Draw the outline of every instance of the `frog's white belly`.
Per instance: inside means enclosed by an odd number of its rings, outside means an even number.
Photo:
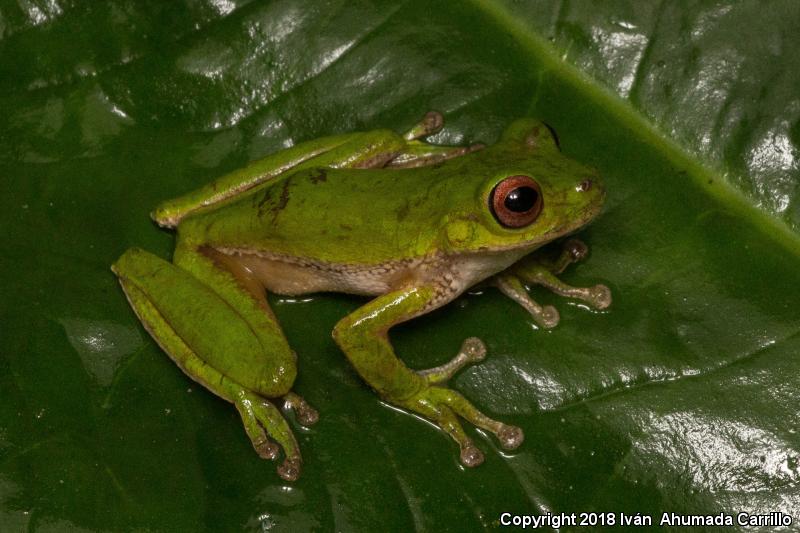
[[[436,288],[437,300],[450,300],[475,284],[505,269],[529,251],[472,254],[459,254],[447,256],[439,254],[425,257],[396,260],[375,265],[353,264],[332,264],[311,259],[282,256],[261,252],[224,248],[217,250],[232,258],[252,275],[270,292],[285,295],[299,295],[320,292],[338,292],[368,296],[385,294],[408,286],[427,285]]]

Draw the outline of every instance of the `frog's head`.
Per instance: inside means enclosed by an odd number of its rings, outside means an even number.
[[[462,179],[460,186],[465,188],[449,211],[444,227],[447,248],[454,252],[500,252],[513,250],[526,253],[553,240],[576,231],[591,221],[599,212],[603,204],[605,193],[596,170],[583,165],[562,155],[552,132],[545,124],[532,119],[522,119],[510,124],[497,144],[475,154],[465,170],[471,177],[468,184]]]

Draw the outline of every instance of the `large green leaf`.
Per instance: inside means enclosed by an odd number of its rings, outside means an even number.
[[[522,513],[601,511],[639,512],[660,519],[660,513],[787,512],[800,521],[800,437],[797,432],[800,383],[800,240],[798,236],[798,134],[797,3],[775,2],[769,14],[756,3],[718,2],[713,4],[548,2],[351,2],[209,0],[202,2],[25,0],[0,2],[0,175],[6,185],[0,198],[0,295],[0,530],[339,530],[478,529],[495,527],[503,511]],[[431,426],[382,404],[351,370],[328,332],[360,300],[342,295],[272,302],[301,361],[297,388],[323,415],[313,430],[297,430],[307,463],[301,480],[288,486],[250,447],[235,410],[186,378],[141,329],[108,268],[124,249],[136,244],[168,258],[174,236],[155,227],[146,215],[154,205],[283,146],[331,133],[378,127],[405,129],[429,109],[443,110],[449,123],[437,142],[493,142],[506,123],[521,115],[541,116],[557,130],[565,153],[602,170],[609,192],[608,210],[583,236],[593,251],[588,261],[564,275],[572,284],[608,283],[616,296],[612,309],[600,314],[536,291],[538,299],[559,306],[563,323],[549,333],[534,328],[525,312],[493,291],[471,296],[392,332],[397,351],[412,368],[430,367],[450,358],[466,335],[480,335],[490,348],[488,360],[459,374],[452,384],[488,413],[524,427],[528,439],[516,454],[500,454],[491,440],[477,436],[488,457],[480,469],[462,470],[453,444]]]

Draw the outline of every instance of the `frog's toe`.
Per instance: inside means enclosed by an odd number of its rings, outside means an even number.
[[[477,337],[470,337],[465,339],[461,348],[460,353],[464,353],[467,359],[467,363],[472,363],[479,362],[485,359],[487,351],[485,344]]]
[[[432,135],[439,132],[444,127],[444,117],[440,112],[434,111],[429,111],[420,122],[416,124],[407,132],[402,136],[408,141],[412,141]]]
[[[316,423],[319,419],[319,412],[309,404],[300,396],[293,392],[289,392],[284,397],[285,403],[285,407],[293,410],[297,420],[302,426],[310,426]]]
[[[551,305],[544,305],[538,313],[530,312],[535,321],[542,327],[546,329],[551,329],[558,325],[560,319],[560,315],[557,309]]]
[[[484,462],[484,455],[481,450],[473,445],[468,445],[461,448],[460,455],[460,460],[463,465],[469,467],[474,467],[478,466]]]
[[[521,428],[511,425],[506,425],[497,432],[497,437],[503,448],[509,450],[515,449],[521,445],[524,439],[524,434]]]
[[[287,457],[281,465],[277,469],[279,476],[286,481],[295,481],[298,479],[301,472],[302,461],[299,457],[295,458],[291,458]]]
[[[264,459],[273,460],[277,457],[280,451],[280,447],[265,436],[262,440],[252,440],[253,446],[258,455]]]
[[[441,366],[425,370],[417,371],[421,376],[425,377],[429,384],[434,385],[446,382],[456,373],[467,365],[476,363],[485,359],[487,351],[484,343],[478,337],[468,337],[463,343],[457,355],[449,362]]]
[[[280,450],[279,446],[270,440],[256,413],[256,411],[250,398],[245,393],[239,400],[234,402],[237,409],[242,419],[245,430],[255,450],[260,457],[271,460],[276,458]]]
[[[563,250],[568,255],[570,262],[578,262],[584,259],[588,254],[588,246],[582,241],[576,238],[572,238],[565,242]]]
[[[610,289],[605,285],[599,284],[589,288],[589,294],[590,304],[599,309],[606,309],[612,304],[612,295]]]
[[[301,411],[297,411],[297,418],[300,423],[304,426],[311,426],[315,424],[319,419],[319,414],[317,410],[307,404]]]
[[[425,131],[426,135],[430,135],[439,132],[443,128],[444,124],[444,118],[441,112],[435,111],[430,111],[423,117],[422,124]]]

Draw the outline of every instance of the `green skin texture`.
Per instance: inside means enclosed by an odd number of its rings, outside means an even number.
[[[152,336],[186,374],[237,407],[256,452],[273,460],[282,448],[285,457],[277,473],[289,481],[300,475],[302,459],[290,426],[270,399],[283,398],[303,425],[314,423],[317,413],[291,390],[297,371],[296,358],[266,301],[266,290],[287,295],[331,290],[375,297],[335,325],[333,337],[365,381],[387,402],[416,413],[436,423],[458,443],[462,463],[470,467],[481,463],[484,456],[462,429],[459,417],[495,434],[505,448],[513,449],[523,441],[521,429],[487,418],[460,394],[446,387],[444,382],[465,365],[483,359],[486,350],[478,339],[468,338],[454,361],[426,372],[410,370],[395,354],[387,336],[389,328],[440,307],[479,282],[491,283],[526,308],[542,327],[553,327],[559,315],[551,306],[541,307],[526,294],[525,283],[539,283],[562,295],[578,298],[600,309],[612,301],[607,287],[575,288],[554,277],[569,264],[586,256],[586,246],[570,239],[559,258],[544,258],[530,253],[552,240],[575,232],[598,215],[605,195],[594,170],[562,156],[548,127],[533,119],[520,119],[509,126],[498,143],[485,149],[436,146],[417,140],[442,128],[441,115],[431,113],[404,136],[386,130],[340,135],[310,141],[267,157],[157,208],[152,217],[163,226],[177,228],[178,238],[172,264],[140,249],[130,249],[112,266],[135,312]],[[506,177],[531,176],[539,185],[543,206],[536,220],[521,228],[504,227],[490,208],[492,189]]]

